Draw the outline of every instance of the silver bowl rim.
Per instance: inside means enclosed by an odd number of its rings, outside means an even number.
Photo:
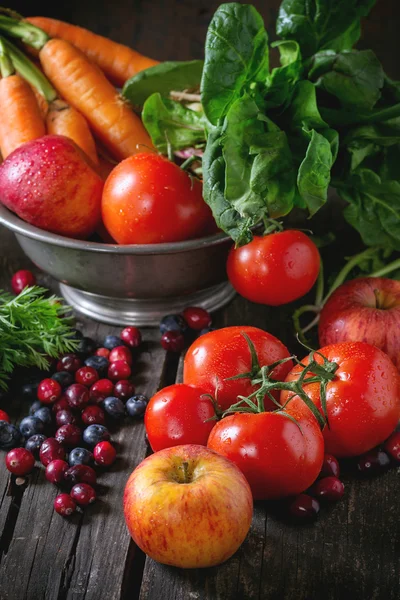
[[[129,255],[146,255],[167,254],[183,252],[221,244],[230,240],[229,236],[224,233],[217,233],[210,236],[178,242],[154,244],[143,244],[121,245],[86,241],[69,238],[43,230],[27,223],[10,211],[0,202],[0,223],[16,233],[37,241],[64,248],[68,248],[79,251],[85,251],[97,253],[101,253]]]

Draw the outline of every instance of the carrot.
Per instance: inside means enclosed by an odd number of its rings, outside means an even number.
[[[95,143],[87,122],[85,118],[74,108],[61,99],[57,99],[50,103],[46,120],[47,130],[49,134],[63,135],[73,140],[87,155],[95,165],[99,164]]]
[[[45,127],[35,95],[28,83],[19,74],[16,74],[0,79],[0,113],[1,117],[0,134],[0,147],[1,153],[4,159],[14,150],[23,144],[45,135]]]
[[[73,106],[86,118],[94,132],[104,144],[117,159],[123,159],[146,148],[153,148],[150,139],[141,121],[122,100],[111,83],[106,78],[99,68],[90,61],[83,53],[68,42],[58,39],[51,39],[44,44],[39,54],[42,67],[46,75],[58,92],[67,102]]]
[[[110,81],[120,88],[126,81],[140,71],[160,63],[159,62],[142,55],[126,46],[94,33],[86,29],[53,19],[42,17],[30,17],[25,20],[45,31],[52,38],[59,38],[69,42],[79,49],[88,57],[101,68]]]
[[[43,120],[45,121],[48,113],[49,107],[49,105],[46,99],[34,85],[30,84],[30,86],[34,94],[39,107],[40,113],[41,115]]]

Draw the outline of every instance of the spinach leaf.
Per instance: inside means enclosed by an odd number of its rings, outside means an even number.
[[[201,95],[205,114],[211,123],[215,125],[226,115],[230,107],[244,92],[260,83],[264,83],[269,72],[268,38],[262,18],[253,6],[234,3],[228,3],[220,6],[215,13],[208,29],[205,48],[205,61],[201,85]]]
[[[311,216],[315,214],[327,200],[328,187],[330,182],[330,176],[333,159],[330,142],[322,135],[313,129],[310,133],[310,140],[305,157],[298,170],[297,183],[299,193],[309,211]]]
[[[171,151],[182,149],[200,144],[204,144],[206,139],[206,120],[203,111],[194,111],[177,102],[164,98],[158,93],[154,93],[146,101],[143,108],[142,117],[143,122],[152,139],[153,143],[161,153],[167,154]]]
[[[289,125],[291,129],[316,129],[327,128],[328,124],[323,120],[319,111],[317,104],[316,90],[314,84],[309,81],[305,80],[299,82],[296,86],[291,104],[288,110],[288,114],[290,121]]]
[[[366,159],[376,157],[374,170],[378,172],[383,168],[388,158],[387,153],[382,152],[384,149],[400,144],[400,117],[383,122],[356,127],[350,130],[345,137],[343,141],[343,148],[347,149],[351,156],[350,169],[353,173]],[[371,160],[369,160],[370,166],[372,166]]]
[[[279,12],[276,29],[278,36],[284,39],[296,40],[301,46],[303,57],[307,58],[321,49],[328,48],[334,49],[339,51],[349,49],[357,42],[360,34],[360,18],[367,15],[374,4],[376,0],[283,0]]]
[[[271,44],[271,47],[277,47],[280,53],[280,58],[281,66],[273,69],[270,75],[267,77],[265,99],[267,109],[280,107],[284,108],[290,103],[295,86],[302,74],[303,70],[303,66],[301,58],[300,48],[297,42],[289,40],[287,41],[279,41]]]
[[[199,60],[188,61],[164,62],[144,70],[135,75],[125,83],[122,92],[123,97],[127,99],[133,106],[142,106],[147,98],[151,95],[156,92],[166,96],[173,90],[180,91],[196,88],[200,85],[200,83],[204,62]]]

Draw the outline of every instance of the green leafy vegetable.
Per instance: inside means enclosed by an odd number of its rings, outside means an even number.
[[[333,161],[333,157],[330,142],[322,135],[313,129],[310,133],[310,140],[305,157],[300,166],[298,172],[297,182],[299,193],[305,204],[309,210],[311,216],[316,213],[327,200],[328,188],[330,181],[330,174]]]
[[[277,47],[280,53],[280,58],[281,66],[273,69],[271,73],[266,80],[266,92],[265,94],[266,108],[286,107],[290,102],[296,83],[300,79],[303,69],[300,48],[296,41],[279,41],[271,44],[271,47]]]

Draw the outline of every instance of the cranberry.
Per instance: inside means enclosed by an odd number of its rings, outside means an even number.
[[[56,440],[61,444],[66,447],[73,448],[78,446],[81,440],[81,431],[79,427],[73,424],[67,424],[62,426],[56,431],[55,436]]]
[[[314,498],[306,494],[299,494],[291,504],[289,510],[292,517],[299,521],[308,521],[312,520],[316,517],[319,512],[320,508],[319,502]]]
[[[211,323],[211,317],[209,313],[205,309],[198,307],[187,307],[183,312],[183,317],[188,325],[191,329],[199,331],[205,328],[210,327]]]
[[[113,381],[117,381],[121,379],[128,379],[131,374],[131,369],[128,363],[122,360],[118,360],[118,361],[111,363],[108,369],[108,378]]]
[[[5,411],[1,410],[0,411],[0,421],[5,421],[9,423],[10,423],[10,419],[8,415]]]
[[[334,476],[329,476],[318,480],[312,487],[310,491],[310,494],[322,500],[329,502],[335,502],[339,500],[343,497],[344,493],[344,486],[343,482]]]
[[[167,331],[162,335],[161,340],[161,344],[164,349],[168,351],[180,353],[183,350],[185,345],[185,341],[184,337],[180,332],[176,331]]]
[[[119,346],[111,350],[109,357],[109,362],[112,363],[119,361],[125,361],[130,366],[131,366],[133,361],[131,352],[127,347],[123,346]]]
[[[64,476],[69,467],[68,463],[65,460],[57,459],[52,461],[47,465],[45,473],[46,479],[50,482],[54,484],[59,484],[64,481]]]
[[[89,400],[89,393],[86,387],[79,383],[75,383],[68,388],[65,392],[66,397],[70,408],[75,409],[82,409],[88,404]]]
[[[36,283],[36,279],[34,275],[31,271],[27,270],[18,270],[13,276],[11,280],[11,285],[14,292],[17,295],[23,291],[27,287],[33,287]]]
[[[9,451],[6,456],[6,466],[9,471],[15,475],[20,476],[26,475],[31,472],[33,468],[35,463],[35,459],[32,453],[28,450],[24,448],[16,448]]]
[[[75,373],[82,365],[81,359],[75,354],[65,354],[58,362],[57,365],[57,371],[66,371],[71,373]]]
[[[43,465],[47,467],[48,464],[54,460],[58,459],[65,460],[65,453],[64,449],[58,441],[54,438],[47,438],[42,444],[40,449],[39,456],[40,460]]]
[[[329,454],[325,454],[322,467],[319,476],[320,478],[325,477],[333,476],[337,478],[339,477],[340,471],[339,463],[335,457]]]
[[[97,444],[94,449],[93,452],[96,464],[104,466],[109,466],[115,462],[116,456],[116,451],[114,447],[109,441],[104,441]]]
[[[107,359],[109,358],[110,350],[106,348],[102,347],[97,349],[94,354],[95,356],[99,356]]]
[[[113,394],[114,386],[113,382],[108,379],[101,379],[94,383],[90,389],[90,401],[94,403],[101,403],[107,397]]]
[[[55,417],[56,423],[58,427],[61,427],[68,424],[73,424],[73,425],[77,424],[78,420],[76,416],[68,409],[64,410],[61,410],[57,412]]]
[[[51,378],[48,378],[41,381],[38,387],[37,396],[40,401],[45,404],[52,404],[58,400],[59,400],[62,394],[62,389],[59,383]]]
[[[105,415],[104,411],[100,406],[94,405],[90,405],[84,409],[81,416],[82,420],[85,425],[97,424],[104,425],[105,421]]]
[[[367,453],[359,458],[357,466],[359,472],[366,474],[376,474],[385,471],[389,468],[390,464],[390,459],[388,455],[383,451],[379,449],[375,449]]]
[[[69,410],[69,404],[64,394],[60,399],[56,401],[52,407],[53,412],[56,414],[60,411],[63,410]]]
[[[93,367],[85,366],[77,370],[75,374],[75,378],[76,382],[86,386],[91,387],[99,378],[97,371]]]
[[[141,344],[142,338],[141,333],[139,329],[135,327],[127,327],[122,330],[120,337],[122,341],[131,348],[136,348]]]
[[[71,496],[79,505],[86,506],[94,502],[96,498],[96,493],[94,489],[89,484],[83,483],[78,483],[72,487],[70,494]]]
[[[400,462],[400,431],[396,431],[386,440],[384,447],[386,451],[396,462]]]
[[[76,503],[74,499],[68,494],[62,493],[55,498],[54,503],[54,508],[57,513],[63,516],[69,516],[75,512],[76,508]]]
[[[135,394],[135,388],[133,383],[128,380],[120,380],[115,384],[114,391],[114,395],[118,398],[125,401]]]
[[[96,485],[97,478],[96,473],[93,468],[87,465],[79,464],[68,468],[64,475],[64,480],[72,486],[78,483],[86,483],[93,486]]]

